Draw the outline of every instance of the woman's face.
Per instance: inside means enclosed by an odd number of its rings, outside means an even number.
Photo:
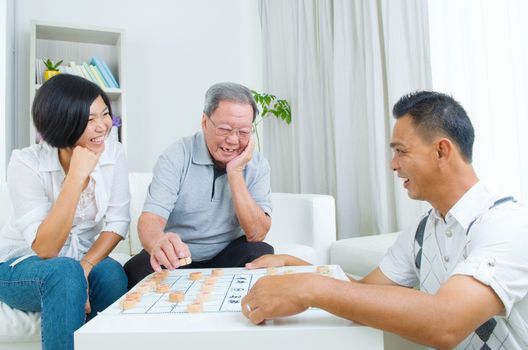
[[[93,102],[90,107],[90,112],[88,124],[82,135],[76,143],[75,146],[79,146],[84,147],[96,153],[100,153],[104,151],[104,141],[112,126],[112,121],[108,107],[100,95]]]

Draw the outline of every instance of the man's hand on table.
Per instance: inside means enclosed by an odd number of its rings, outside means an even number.
[[[314,283],[320,276],[314,274],[304,273],[275,276],[267,276],[260,278],[242,300],[241,305],[242,312],[253,324],[259,324],[269,319],[294,315],[305,311],[309,306],[310,294],[314,287]]]

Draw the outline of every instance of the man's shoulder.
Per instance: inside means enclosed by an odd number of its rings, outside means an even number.
[[[484,242],[497,240],[515,242],[524,242],[528,245],[528,237],[526,233],[528,230],[528,207],[517,202],[510,201],[489,209],[481,216],[475,224],[474,232],[472,234],[473,237]]]
[[[482,221],[486,221],[490,224],[497,222],[501,223],[504,222],[513,222],[524,225],[528,225],[528,207],[525,205],[514,200],[508,200],[503,203],[496,205],[492,207],[483,214]]]
[[[176,158],[180,159],[181,157],[186,158],[186,155],[192,154],[196,137],[196,135],[189,136],[183,137],[177,140],[170,145],[165,149],[161,155],[161,157]]]
[[[166,148],[164,153],[165,153],[177,150],[184,148],[192,148],[196,135],[193,135],[189,136],[183,137],[175,141]]]
[[[267,159],[265,158],[263,154],[256,150],[253,153],[253,155],[251,160],[248,164],[248,166],[258,168],[256,169],[265,168],[269,168],[269,163]]]

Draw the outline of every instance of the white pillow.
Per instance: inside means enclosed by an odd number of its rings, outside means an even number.
[[[0,302],[0,343],[9,342],[40,342],[41,338],[40,334],[41,328],[41,321],[40,312],[25,312],[12,308],[4,303]]]

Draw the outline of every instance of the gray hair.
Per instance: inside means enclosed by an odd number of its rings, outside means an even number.
[[[245,86],[232,82],[216,83],[210,87],[205,94],[204,111],[203,111],[207,116],[211,116],[217,108],[220,102],[221,101],[225,100],[243,104],[250,104],[253,109],[253,121],[254,121],[259,112],[256,103],[250,90]]]

